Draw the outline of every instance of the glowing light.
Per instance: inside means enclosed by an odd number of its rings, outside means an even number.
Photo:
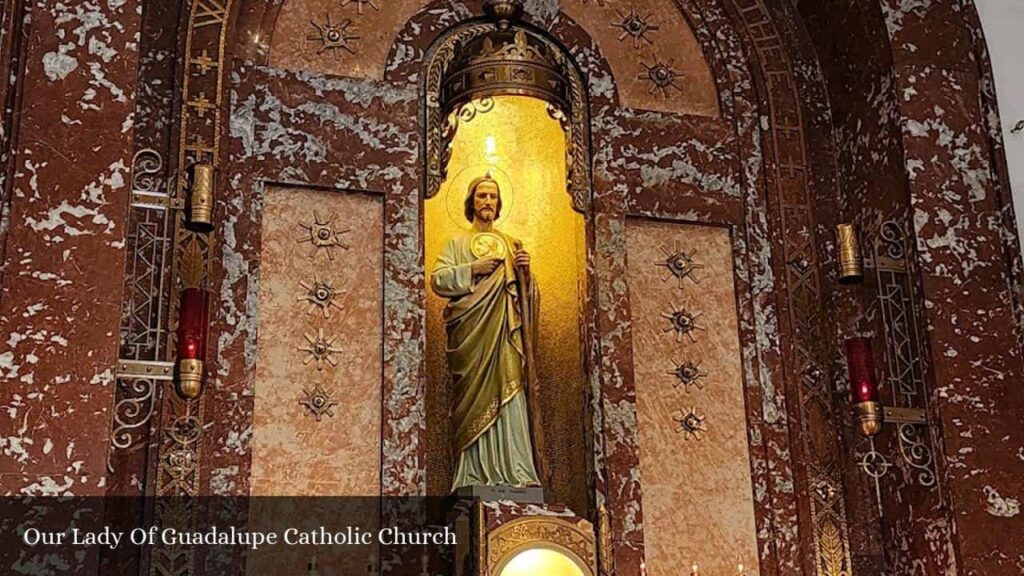
[[[488,163],[496,164],[498,160],[497,155],[497,149],[496,138],[492,135],[486,136],[484,141],[485,147],[484,153],[485,159]]]
[[[543,548],[531,548],[517,554],[500,572],[500,576],[535,576],[539,575],[552,576],[581,576],[585,573],[574,561],[564,554],[554,550]]]

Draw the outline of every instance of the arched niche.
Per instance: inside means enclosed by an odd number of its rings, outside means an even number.
[[[532,258],[531,269],[540,291],[540,317],[536,350],[543,425],[547,439],[544,454],[553,471],[547,487],[552,498],[581,511],[587,507],[588,473],[584,408],[588,378],[587,340],[592,332],[589,294],[587,225],[590,202],[590,159],[587,102],[581,75],[558,44],[529,26],[476,18],[443,33],[429,53],[421,101],[425,110],[424,251],[427,279],[446,239],[469,229],[462,209],[470,181],[490,172],[501,186],[504,206],[496,228],[520,240]],[[445,355],[444,299],[427,290],[426,374],[428,493],[445,493],[456,455],[449,444],[448,417],[450,380]]]

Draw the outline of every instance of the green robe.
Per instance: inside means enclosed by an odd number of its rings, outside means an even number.
[[[454,444],[459,454],[452,490],[465,486],[540,486],[540,481],[534,465],[527,406],[523,388],[524,359],[519,294],[514,270],[513,251],[514,239],[496,231],[490,232],[503,240],[505,245],[505,261],[488,276],[474,279],[470,267],[477,258],[471,250],[471,242],[478,233],[470,231],[448,239],[431,273],[431,286],[437,294],[449,299],[445,312],[448,364],[453,377],[451,414]],[[531,307],[535,309],[538,300],[535,287],[531,286]]]

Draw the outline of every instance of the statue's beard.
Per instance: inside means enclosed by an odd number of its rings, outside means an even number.
[[[494,219],[495,213],[493,209],[489,208],[483,208],[476,213],[475,218],[480,221],[486,223],[491,223]]]

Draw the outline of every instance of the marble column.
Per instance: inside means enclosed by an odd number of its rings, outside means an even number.
[[[1019,385],[1024,377],[1013,268],[1020,264],[1004,242],[1008,215],[1001,196],[1008,193],[998,179],[990,132],[983,103],[984,81],[990,73],[987,61],[980,59],[969,25],[973,8],[970,2],[916,2],[881,0],[881,6],[892,50],[902,138],[923,292],[928,347],[932,362],[932,408],[939,439],[946,457],[941,489],[952,512],[957,556],[955,574],[996,576],[1018,574],[1024,569],[1024,550],[1021,545],[1024,522],[1020,509],[1024,471],[1024,429],[1020,426],[1024,397]]]

